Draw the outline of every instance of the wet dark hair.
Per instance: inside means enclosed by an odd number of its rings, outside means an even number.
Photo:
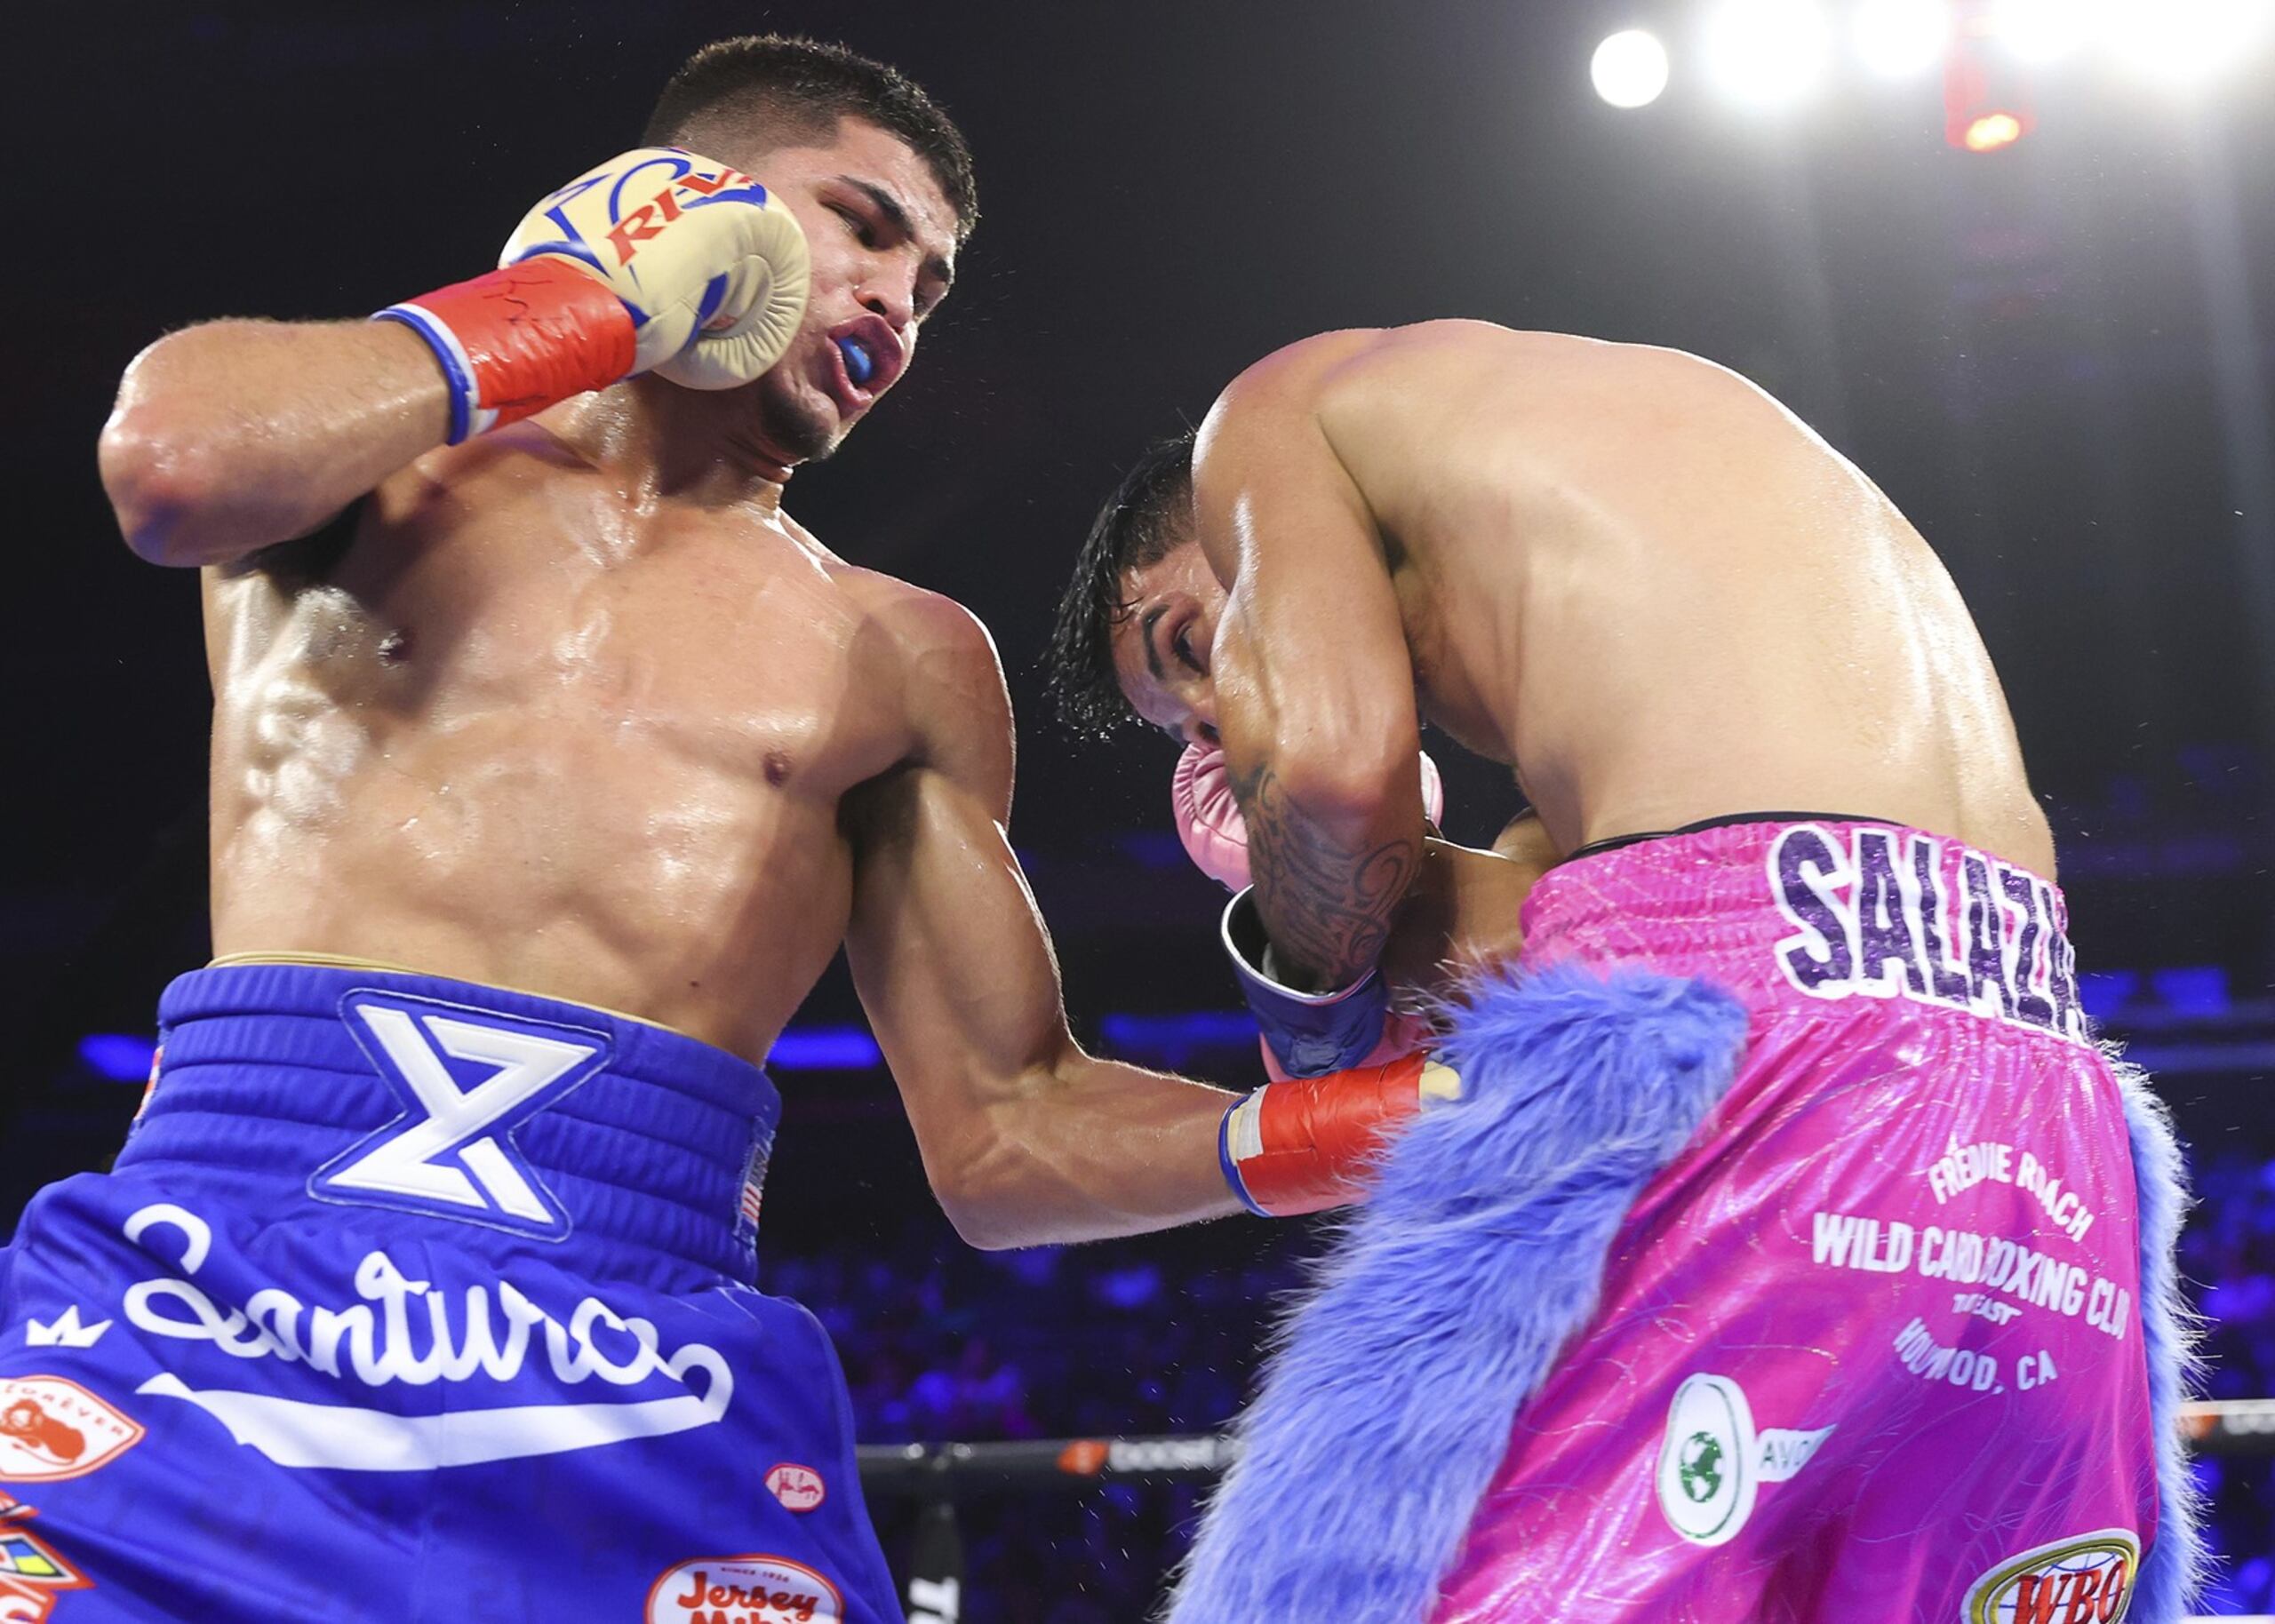
[[[960,130],[922,89],[899,71],[835,44],[794,36],[770,35],[731,37],[704,45],[673,75],[651,114],[642,139],[646,146],[682,144],[699,126],[725,123],[753,130],[768,146],[826,138],[845,116],[866,121],[899,139],[925,160],[956,219],[959,244],[968,237],[979,218],[971,155]]]
[[[1151,446],[1130,469],[1098,515],[1078,554],[1072,578],[1061,600],[1046,655],[1048,687],[1061,720],[1076,733],[1100,737],[1137,716],[1120,689],[1114,661],[1114,632],[1132,609],[1127,595],[1130,574],[1161,560],[1190,535],[1193,432],[1189,430]]]

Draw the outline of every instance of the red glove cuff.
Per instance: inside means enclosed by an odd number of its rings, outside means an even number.
[[[1425,1100],[1459,1097],[1459,1079],[1451,1071],[1418,1051],[1384,1065],[1360,1067],[1320,1077],[1276,1081],[1245,1096],[1226,1112],[1220,1132],[1220,1155],[1229,1183],[1250,1209],[1267,1216],[1297,1215],[1345,1204],[1362,1198],[1375,1164],[1397,1128],[1419,1112]]]
[[[566,260],[553,255],[538,256],[382,310],[374,319],[399,321],[419,333],[435,353],[452,391],[450,444],[525,417],[559,402],[620,381],[636,364],[636,336],[632,316],[613,291]]]

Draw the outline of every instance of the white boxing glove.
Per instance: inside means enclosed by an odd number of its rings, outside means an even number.
[[[1173,812],[1179,840],[1195,866],[1234,893],[1250,885],[1246,829],[1219,745],[1197,740],[1184,749],[1171,780]],[[1434,825],[1442,819],[1445,793],[1439,770],[1425,752],[1419,755],[1420,788],[1426,818]]]
[[[786,352],[800,328],[808,299],[810,251],[794,215],[749,176],[677,147],[629,151],[574,180],[536,204],[508,239],[499,260],[503,268],[543,254],[563,257],[597,274],[631,312],[636,334],[635,373],[651,371],[694,389],[716,390],[738,386],[761,377]]]
[[[497,271],[381,310],[377,318],[408,325],[427,343],[450,387],[449,442],[455,443],[578,394],[648,370],[698,390],[727,389],[754,380],[783,356],[801,328],[808,296],[809,250],[794,217],[748,176],[678,148],[641,148],[611,160],[540,200],[507,240]]]

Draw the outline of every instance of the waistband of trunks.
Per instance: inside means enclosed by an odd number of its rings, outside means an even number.
[[[1530,893],[1521,912],[1529,957],[1637,963],[1679,974],[1712,974],[1733,987],[1828,1000],[1896,997],[1980,1014],[2083,1040],[2088,1032],[2078,996],[2064,898],[2049,880],[1953,838],[1872,818],[1761,812],[1721,817],[1668,833],[1599,844],[1549,871]]]
[[[252,1198],[273,1200],[288,1186],[308,1200],[343,1207],[391,1209],[535,1243],[614,1245],[659,1253],[745,1281],[754,1272],[757,1192],[779,1112],[779,1097],[761,1069],[685,1035],[629,1017],[527,993],[417,974],[289,962],[204,968],[176,978],[160,1000],[160,1062],[150,1095],[116,1165],[221,1174]]]
[[[1754,824],[1779,824],[1807,822],[1845,824],[1865,824],[1900,827],[1890,820],[1862,815],[1797,811],[1749,811],[1697,820],[1669,830],[1647,831],[1605,838],[1582,845],[1563,860],[1568,863],[1640,844],[1737,825]]]

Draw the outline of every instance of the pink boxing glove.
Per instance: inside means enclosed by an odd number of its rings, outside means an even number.
[[[1196,741],[1185,748],[1177,764],[1172,781],[1173,815],[1180,841],[1194,865],[1234,894],[1249,885],[1246,830],[1219,745]]]
[[[1221,746],[1197,741],[1186,746],[1178,761],[1172,780],[1173,814],[1180,840],[1193,864],[1233,893],[1249,886],[1247,832],[1237,800],[1232,790]],[[1434,826],[1443,816],[1444,792],[1439,771],[1425,752],[1419,756],[1420,784],[1426,817]]]

